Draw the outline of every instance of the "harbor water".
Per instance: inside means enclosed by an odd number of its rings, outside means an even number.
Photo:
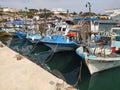
[[[120,67],[115,68],[100,72],[93,75],[92,76],[90,75],[88,70],[83,61],[81,65],[81,63],[82,59],[74,52],[76,51],[64,51],[56,53],[53,53],[51,49],[48,47],[42,44],[33,44],[26,40],[19,39],[15,37],[0,37],[0,40],[2,40],[4,44],[5,44],[12,49],[16,51],[30,59],[33,62],[47,70],[58,77],[64,80],[68,83],[72,85],[75,85],[78,79],[79,79],[79,81],[76,86],[77,89],[80,90],[120,90],[120,85],[119,87],[120,79]],[[77,77],[79,77],[80,74],[80,78]],[[81,74],[80,72],[81,69]]]

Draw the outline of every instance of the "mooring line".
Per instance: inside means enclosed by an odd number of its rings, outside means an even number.
[[[80,66],[81,64],[79,73],[78,78],[74,85],[73,84],[74,88],[78,83],[80,79],[81,82],[81,78],[82,66],[82,59],[80,64]]]
[[[58,42],[57,44],[51,55],[45,62],[45,63],[49,62],[54,55],[55,52],[58,46]]]
[[[40,41],[36,41],[36,42],[31,51],[32,52],[35,48],[39,42]]]

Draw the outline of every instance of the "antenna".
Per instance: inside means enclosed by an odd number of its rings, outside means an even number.
[[[86,7],[88,7],[88,11],[89,9],[88,13],[89,11],[89,18],[91,15],[91,6],[90,2],[87,2]]]

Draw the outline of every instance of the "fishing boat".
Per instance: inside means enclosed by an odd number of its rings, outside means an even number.
[[[97,48],[90,46],[92,47],[86,48],[87,51],[86,52],[84,47],[84,50],[83,47],[80,47],[76,49],[76,53],[81,57],[82,57],[90,72],[90,74],[94,74],[94,73],[102,71],[108,69],[113,68],[119,66],[120,66],[120,54],[114,52],[114,49],[113,52],[111,48],[110,50],[110,47],[105,46],[101,48],[102,47],[97,47]]]
[[[6,30],[8,29],[2,28],[0,28],[0,36],[11,36],[11,34]]]
[[[95,33],[93,32],[94,31],[90,32],[90,34],[88,34],[89,39],[88,37],[89,42],[88,40],[87,44],[83,44],[83,46],[80,46],[80,47],[76,49],[76,53],[81,57],[82,57],[83,60],[87,66],[89,70],[91,75],[98,72],[112,68],[120,66],[120,53],[119,55],[120,49],[119,49],[120,47],[120,46],[119,46],[120,42],[118,43],[117,41],[116,43],[117,38],[116,40],[115,38],[113,42],[113,37],[109,36],[104,36],[100,35],[102,36],[97,40],[91,40],[90,37],[91,37],[91,33]],[[113,43],[114,41],[114,45],[113,47]],[[89,29],[91,30],[90,27]],[[117,51],[116,49],[117,46]]]
[[[68,50],[66,51],[71,50],[75,50],[75,48],[79,46],[78,45],[76,42],[72,41],[67,37],[65,37],[62,35],[56,35],[50,36],[48,35],[44,37],[45,38],[39,41],[42,43],[43,43],[52,49],[54,52],[64,51]]]
[[[16,29],[14,28],[10,28],[4,27],[3,29],[7,32],[12,36],[13,36],[17,35],[14,33],[16,33]]]
[[[23,30],[19,30],[17,31],[16,32],[16,36],[21,39],[25,39],[26,37],[26,32],[22,31]]]
[[[32,32],[30,31],[31,32],[27,32],[26,39],[28,39],[30,42],[35,43],[40,42],[38,41],[42,39],[42,36],[40,34],[34,33],[36,32],[32,30]]]
[[[75,50],[76,47],[78,47],[78,44],[76,43],[74,37],[75,39],[77,35],[76,32],[77,34],[77,29],[74,29],[74,30],[70,28],[70,24],[69,26],[66,22],[62,21],[58,23],[57,24],[54,28],[52,27],[51,26],[48,30],[47,28],[45,35],[43,35],[41,40],[39,40],[39,43],[42,43],[49,47],[55,52],[66,51],[71,50]]]

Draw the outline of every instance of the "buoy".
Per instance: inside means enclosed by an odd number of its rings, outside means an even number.
[[[115,46],[111,46],[112,52],[112,53],[116,52],[116,47]]]

